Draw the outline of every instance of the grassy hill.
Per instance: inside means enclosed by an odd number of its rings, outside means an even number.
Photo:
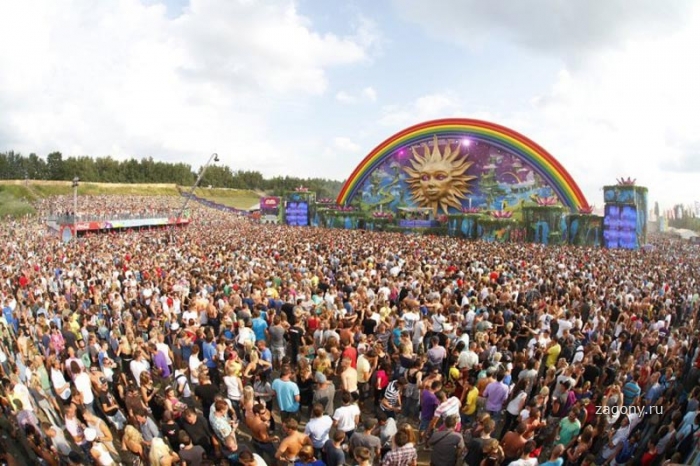
[[[29,203],[37,198],[26,188],[18,186],[11,186],[0,184],[0,219],[7,216],[18,217],[29,214],[34,214],[36,209]]]
[[[238,209],[247,209],[259,203],[260,197],[266,194],[250,190],[245,190],[221,188],[199,188],[195,190],[195,195],[202,198],[221,204]]]
[[[70,181],[31,181],[27,183],[23,180],[0,180],[0,217],[11,216],[20,216],[34,213],[35,210],[31,203],[43,198],[58,195],[70,195],[74,192]],[[178,187],[174,184],[137,184],[95,183],[81,182],[78,189],[78,195],[107,195],[122,196],[129,195],[152,196],[179,196]],[[247,209],[259,202],[260,196],[265,194],[249,190],[199,188],[194,192],[198,196],[225,205],[241,209]],[[190,187],[181,187],[184,191],[188,191]]]

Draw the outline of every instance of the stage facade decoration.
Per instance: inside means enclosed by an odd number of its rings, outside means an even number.
[[[619,178],[616,186],[604,186],[605,214],[603,225],[603,235],[605,248],[638,249],[646,244],[647,230],[647,188],[636,185],[636,180],[629,178]]]
[[[367,155],[348,179],[334,203],[327,199],[316,201],[310,224],[314,226],[421,234],[448,235],[466,239],[496,242],[528,242],[548,245],[569,244],[584,246],[638,247],[646,241],[646,189],[634,186],[634,180],[620,180],[616,187],[606,187],[606,217],[597,216],[570,175],[553,156],[531,140],[507,128],[483,121],[467,119],[446,119],[426,122],[409,128],[389,138]],[[287,197],[287,205],[300,200]]]
[[[336,203],[343,206],[352,205],[363,211],[383,210],[397,212],[401,209],[425,209],[433,221],[437,216],[461,213],[463,209],[476,208],[515,211],[515,219],[522,219],[521,210],[524,205],[538,198],[552,198],[571,213],[588,207],[588,203],[575,181],[554,157],[540,146],[517,132],[496,124],[470,119],[445,119],[426,122],[409,128],[394,135],[375,148],[356,168],[340,192]]]

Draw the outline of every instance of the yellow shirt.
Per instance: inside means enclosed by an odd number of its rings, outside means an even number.
[[[475,386],[467,393],[466,400],[463,410],[464,414],[471,415],[475,414],[477,407],[477,403],[479,391]]]
[[[380,315],[382,319],[386,319],[389,315],[391,312],[391,308],[387,306],[385,306],[380,309]]]
[[[547,368],[553,367],[556,365],[561,349],[560,345],[557,343],[551,347],[547,351],[547,355],[546,364]]]
[[[371,374],[370,373],[371,369],[371,365],[368,359],[364,355],[360,355],[357,360],[357,368],[356,366],[358,377],[358,382],[362,383],[369,382]]]

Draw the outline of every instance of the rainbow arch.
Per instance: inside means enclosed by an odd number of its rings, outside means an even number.
[[[369,174],[397,151],[421,142],[434,135],[440,138],[447,137],[468,138],[489,143],[515,155],[526,163],[549,184],[561,202],[573,212],[590,207],[580,188],[563,166],[546,150],[528,138],[506,127],[485,121],[470,119],[453,118],[428,121],[412,126],[392,136],[380,144],[368,154],[356,168],[343,186],[336,200],[338,205],[346,205],[350,203]]]

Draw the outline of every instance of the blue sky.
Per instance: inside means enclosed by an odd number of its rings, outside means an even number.
[[[577,180],[592,204],[602,205],[601,186],[629,175],[650,188],[650,198],[664,205],[700,200],[696,187],[700,181],[700,87],[700,56],[695,49],[700,40],[700,6],[689,0],[668,3],[640,0],[632,7],[624,0],[565,2],[550,0],[494,1],[462,0],[407,0],[334,2],[318,0],[121,0],[106,2],[75,0],[67,6],[48,0],[4,1],[0,29],[14,38],[15,47],[0,47],[0,149],[43,155],[57,149],[68,155],[143,157],[200,164],[214,151],[233,169],[255,169],[267,175],[319,176],[343,180],[372,148],[399,130],[427,119],[461,116],[485,119],[516,129],[552,152]]]

